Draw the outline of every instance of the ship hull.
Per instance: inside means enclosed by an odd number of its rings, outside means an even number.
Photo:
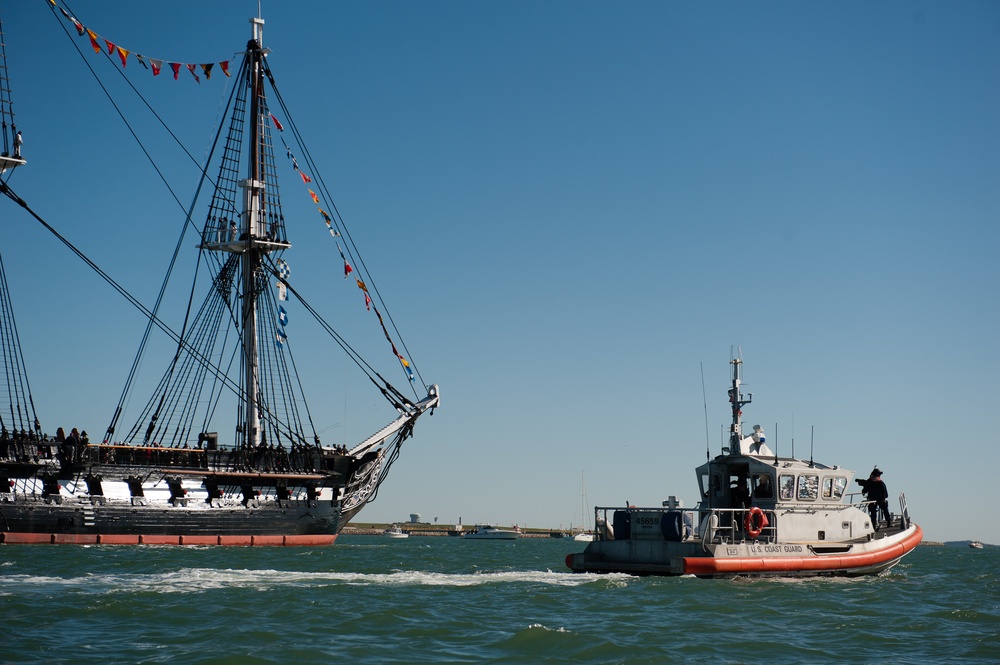
[[[0,463],[0,543],[238,545],[332,545],[340,531],[366,504],[380,468],[378,453],[357,462],[340,455],[317,458],[306,468],[281,472],[232,471],[232,463],[219,468],[171,467],[162,465],[138,466],[130,456],[128,464],[101,463],[67,466],[37,455],[26,459],[40,461]],[[108,451],[102,445],[85,449],[85,457],[97,458]],[[221,452],[216,457],[225,464],[234,458]]]
[[[334,544],[341,530],[361,508],[344,513],[328,502],[289,502],[282,506],[242,506],[238,504],[207,509],[167,506],[115,506],[83,500],[73,504],[48,502],[33,499],[0,502],[0,544],[205,545],[234,546],[328,546]]]
[[[177,505],[152,501],[143,503],[104,498],[18,497],[0,502],[0,542],[7,543],[240,545],[332,545],[346,520],[332,501],[289,500],[279,505],[270,501],[250,502],[245,507],[240,501]]]

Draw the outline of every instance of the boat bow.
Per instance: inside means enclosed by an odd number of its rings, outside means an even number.
[[[419,416],[428,411],[433,412],[439,404],[439,387],[435,384],[429,387],[428,395],[423,399],[415,403],[408,404],[402,408],[399,417],[348,451],[351,456],[360,457],[378,446],[398,432],[407,428],[411,429]],[[410,435],[407,431],[405,439]]]

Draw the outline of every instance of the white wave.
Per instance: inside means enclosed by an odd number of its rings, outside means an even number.
[[[573,631],[571,631],[563,627],[555,628],[550,628],[542,624],[538,623],[528,624],[527,629],[530,630],[534,629],[536,630],[540,629],[547,632],[565,633],[569,633]]]
[[[602,575],[539,571],[507,571],[464,573],[447,573],[399,570],[385,573],[332,572],[308,572],[273,570],[186,568],[175,571],[150,574],[111,574],[64,577],[25,575],[1,576],[0,583],[8,589],[19,586],[41,588],[77,589],[94,593],[136,592],[193,593],[222,588],[253,588],[261,590],[295,586],[329,586],[340,585],[460,587],[511,584],[531,584],[572,587],[598,582],[602,583],[623,584],[631,578],[626,575]]]

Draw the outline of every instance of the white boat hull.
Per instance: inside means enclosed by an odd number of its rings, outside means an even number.
[[[490,527],[480,527],[475,530],[465,533],[463,538],[470,540],[517,540],[520,536],[520,532],[506,529],[498,529]]]
[[[595,540],[583,552],[568,555],[565,564],[575,572],[620,573],[669,576],[692,575],[703,577],[767,576],[867,575],[887,571],[922,541],[922,529],[913,523],[908,528],[869,541],[852,543],[762,543],[752,542],[711,544],[706,546],[696,537],[680,542],[645,540]]]

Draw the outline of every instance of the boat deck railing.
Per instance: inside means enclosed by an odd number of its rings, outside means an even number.
[[[595,508],[595,540],[640,540],[701,541],[705,543],[737,543],[752,540],[764,543],[775,542],[779,539],[778,520],[774,510],[761,508],[765,520],[762,524],[758,517],[754,524],[760,527],[759,531],[748,529],[747,520],[751,508],[715,508],[706,510],[660,507],[599,507]],[[796,509],[792,507],[782,509],[783,514]]]
[[[736,508],[718,508],[707,510],[659,507],[607,507],[597,506],[595,510],[595,540],[659,540],[678,541],[698,540],[726,543],[741,542],[752,539],[762,542],[772,542],[778,540],[777,519],[773,510],[762,510],[767,524],[760,524],[759,533],[752,533],[747,527],[747,519],[750,509]]]
[[[876,512],[876,502],[869,500],[861,493],[853,493],[847,495],[849,499],[849,504],[867,512],[872,515],[874,520],[878,522],[874,515]],[[895,517],[901,521],[901,525],[905,528],[910,524],[910,518],[905,493],[901,492],[898,496],[899,512]]]
[[[785,504],[778,511],[763,506],[744,508],[685,509],[681,507],[596,506],[594,514],[595,523],[594,536],[596,541],[619,540],[638,540],[699,541],[703,543],[739,543],[752,540],[763,543],[779,542],[780,538],[778,512],[785,518],[796,513],[815,513],[818,507],[808,504]],[[850,495],[849,502],[822,506],[824,511],[841,511],[857,509],[874,512],[874,502],[865,499],[859,500],[860,495]],[[899,494],[899,513],[894,515],[893,528],[906,529],[910,521],[905,495]],[[752,511],[762,513],[764,520],[758,516],[748,519]],[[877,532],[879,523],[876,518],[873,523]]]
[[[765,519],[760,524],[759,532],[755,535],[747,527],[747,518],[751,509],[713,509],[703,516],[699,524],[703,542],[735,543],[750,540],[762,542],[776,542],[778,538],[778,523],[774,511],[761,509]]]

